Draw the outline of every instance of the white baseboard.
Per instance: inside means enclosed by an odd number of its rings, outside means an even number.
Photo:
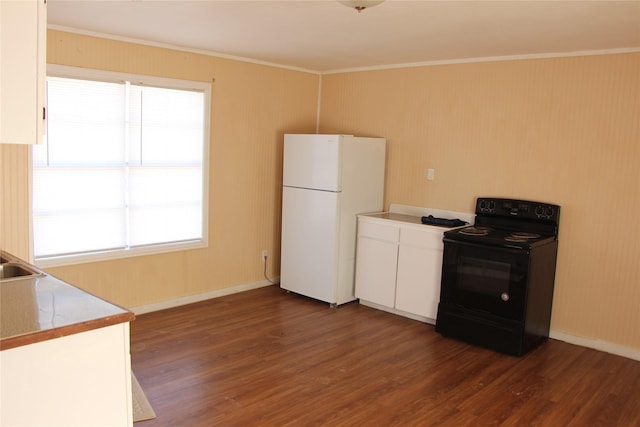
[[[189,304],[203,301],[214,298],[246,291],[272,285],[275,284],[265,280],[264,281],[249,283],[221,289],[208,292],[155,303],[133,307],[129,309],[137,315],[148,313]]]
[[[590,348],[608,353],[617,355],[631,359],[640,361],[640,350],[622,346],[604,341],[577,336],[558,331],[552,330],[550,332],[550,338],[585,347]]]

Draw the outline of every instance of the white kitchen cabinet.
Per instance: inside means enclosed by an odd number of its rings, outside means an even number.
[[[391,308],[395,305],[395,286],[389,284],[395,284],[396,278],[399,229],[396,225],[386,225],[359,218],[358,222],[355,297]]]
[[[3,266],[7,266],[6,260],[33,274],[0,278],[0,426],[41,427],[98,427],[129,426],[133,425],[130,348],[130,323],[135,317],[132,312],[101,299],[42,271],[7,252],[0,251]]]
[[[45,129],[45,113],[46,55],[46,0],[22,0],[20,1],[0,1],[0,143],[36,144],[41,142]]]
[[[429,227],[424,230],[415,230],[404,226],[401,230],[398,258],[398,266],[396,280],[396,308],[403,311],[416,314],[431,319],[436,319],[440,290],[441,268],[443,252],[443,230],[435,227]]]
[[[0,414],[0,426],[40,426],[93,427],[133,426],[131,388],[131,374],[129,350],[129,322],[0,351],[2,410]]]
[[[391,213],[359,215],[356,264],[355,294],[363,305],[367,305],[429,323],[435,323],[439,298],[443,246],[442,239],[445,228],[421,224],[420,217]]]

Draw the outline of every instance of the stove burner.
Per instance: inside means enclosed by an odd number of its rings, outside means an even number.
[[[510,237],[522,239],[535,239],[541,237],[539,234],[527,232],[514,232],[513,234],[512,232]]]
[[[460,230],[459,232],[460,234],[476,236],[484,236],[488,235],[490,231],[492,231],[493,230],[489,227],[480,227],[470,226],[472,227],[467,227]]]
[[[504,240],[509,242],[520,243],[525,243],[529,241],[531,239],[535,239],[540,237],[540,235],[535,233],[525,232],[514,232],[507,236],[506,236]]]

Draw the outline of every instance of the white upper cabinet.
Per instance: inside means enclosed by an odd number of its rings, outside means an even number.
[[[46,0],[31,0],[7,1],[1,0],[0,5],[0,143],[39,144],[45,131],[45,111],[46,53]]]

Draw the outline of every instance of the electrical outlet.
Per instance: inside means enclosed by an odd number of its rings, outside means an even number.
[[[262,261],[265,262],[267,261],[268,253],[266,249],[265,249],[263,250],[262,251]]]
[[[434,178],[435,172],[433,168],[428,168],[427,171],[427,180],[431,181],[435,179]]]

